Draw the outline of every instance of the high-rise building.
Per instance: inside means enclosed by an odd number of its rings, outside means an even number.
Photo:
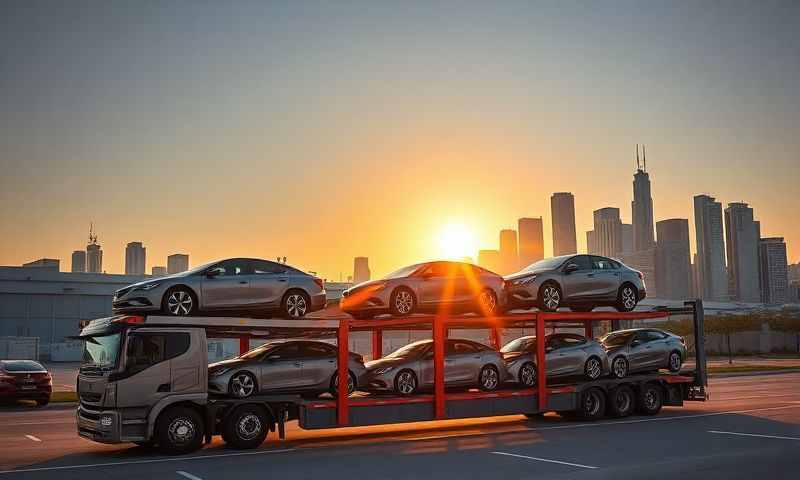
[[[762,302],[769,304],[785,304],[789,299],[788,291],[789,283],[788,278],[786,245],[783,238],[779,237],[773,237],[769,238],[762,238],[759,242],[761,285]]]
[[[499,250],[479,250],[478,255],[478,265],[488,270],[495,272],[499,272],[501,267],[500,260],[500,254]]]
[[[644,278],[647,290],[647,296],[654,298],[659,297],[660,293],[658,289],[658,283],[656,277],[656,247],[620,255],[620,260],[628,266],[641,272]]]
[[[551,197],[552,235],[553,233],[553,255],[556,256],[573,254],[577,253],[574,197],[572,193],[566,192],[556,192]]]
[[[594,211],[594,240],[596,251],[592,253],[608,257],[618,258],[622,251],[622,224],[620,218],[620,209],[613,207],[607,207]]]
[[[188,270],[189,266],[189,258],[188,254],[172,254],[167,257],[167,271],[169,275],[182,272]]]
[[[637,170],[634,176],[633,189],[632,214],[633,236],[633,251],[647,250],[654,247],[653,214],[653,205],[649,175],[646,170],[646,153],[644,145],[642,147],[642,164],[640,164],[639,157],[639,149],[637,143],[636,161],[637,159]]]
[[[87,264],[86,271],[89,273],[102,273],[102,258],[103,254],[101,246],[95,243],[93,244],[88,244],[86,252],[87,258]]]
[[[60,259],[55,259],[43,258],[22,264],[22,267],[30,267],[41,268],[54,269],[58,271],[60,267]]]
[[[621,236],[622,240],[621,247],[621,253],[623,254],[632,253],[634,250],[634,242],[633,225],[631,224],[621,223]]]
[[[71,272],[75,273],[79,273],[86,272],[86,251],[81,250],[73,251],[71,258]]]
[[[690,289],[692,275],[689,236],[689,224],[687,219],[669,219],[656,222],[657,239],[656,254],[655,283],[660,298],[682,300],[688,299],[691,294]]]
[[[153,266],[151,270],[151,275],[155,277],[161,277],[167,275],[167,271],[166,267],[162,266]]]
[[[354,262],[353,283],[358,284],[364,282],[369,281],[371,277],[371,272],[369,268],[368,261],[368,257],[354,257]]]
[[[518,269],[519,265],[518,247],[517,240],[517,232],[512,229],[504,229],[500,231],[499,240],[500,250],[499,248],[501,269],[498,273],[505,274],[511,273]]]
[[[520,218],[518,221],[519,243],[519,266],[526,266],[544,258],[543,222],[541,217],[537,218]]]
[[[788,278],[790,281],[797,280],[795,281],[800,281],[800,263],[796,263],[788,266],[787,270],[788,272]]]
[[[759,229],[753,218],[753,210],[745,203],[735,202],[729,203],[725,211],[725,221],[730,295],[736,300],[743,302],[756,303],[761,301],[759,270]]]
[[[144,275],[145,271],[146,257],[146,249],[141,242],[131,242],[127,244],[125,254],[125,273],[129,275]]]
[[[599,254],[595,232],[594,230],[586,231],[587,249],[587,254]]]
[[[698,291],[699,297],[708,300],[722,301],[728,298],[727,289],[727,281],[725,271],[725,248],[723,232],[722,208],[721,203],[707,195],[696,195],[694,199],[694,209],[696,240],[698,280]]]

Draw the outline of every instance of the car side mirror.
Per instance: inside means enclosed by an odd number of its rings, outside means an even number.
[[[579,268],[579,266],[578,265],[574,263],[569,263],[565,268],[564,272],[567,274],[569,274],[578,270]]]
[[[220,275],[223,273],[223,269],[220,267],[215,267],[217,268],[208,269],[210,270],[206,271],[206,275],[208,278],[212,278]]]
[[[281,355],[277,354],[272,354],[267,357],[267,360],[271,361],[275,361],[281,359]]]
[[[635,339],[631,341],[631,346],[633,347],[637,346],[641,344],[641,341],[637,339]]]

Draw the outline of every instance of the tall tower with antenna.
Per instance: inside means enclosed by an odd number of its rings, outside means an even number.
[[[633,247],[635,252],[646,250],[653,248],[655,243],[654,236],[653,207],[649,174],[646,169],[646,153],[645,146],[642,144],[642,155],[641,160],[639,154],[639,143],[636,146],[636,160],[637,168],[634,175],[633,190],[632,213],[633,235]]]
[[[102,249],[98,242],[98,238],[93,229],[93,223],[90,223],[89,236],[89,242],[86,248],[86,271],[89,273],[102,273]]]

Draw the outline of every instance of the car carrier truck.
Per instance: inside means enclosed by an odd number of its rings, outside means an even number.
[[[698,299],[679,309],[663,309],[647,312],[524,312],[495,317],[439,314],[382,319],[358,320],[346,315],[292,320],[215,317],[188,317],[123,315],[89,321],[77,337],[85,341],[84,360],[77,378],[78,397],[77,424],[79,436],[103,443],[131,442],[140,445],[156,445],[166,453],[186,453],[200,448],[218,434],[233,448],[255,448],[273,431],[285,439],[285,421],[297,420],[300,428],[315,429],[505,415],[525,415],[531,417],[550,411],[591,421],[609,415],[621,418],[635,413],[656,415],[664,405],[680,406],[686,401],[707,399],[702,304]],[[239,338],[241,354],[248,349],[249,339],[312,338],[335,338],[338,346],[339,384],[347,383],[348,345],[350,332],[371,331],[373,359],[382,357],[382,333],[389,330],[430,330],[434,343],[434,391],[408,396],[357,394],[349,397],[345,389],[339,389],[335,398],[304,398],[299,395],[255,395],[242,399],[211,396],[208,391],[207,338]],[[596,322],[666,318],[673,314],[690,315],[694,322],[696,369],[676,374],[652,373],[563,384],[548,382],[545,377],[544,329],[562,326],[583,328],[590,339]],[[450,329],[490,329],[493,346],[499,348],[501,328],[536,328],[538,385],[534,388],[499,389],[491,392],[446,392],[444,381],[444,343]]]

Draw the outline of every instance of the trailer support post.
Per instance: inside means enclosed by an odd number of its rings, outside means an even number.
[[[591,321],[585,319],[584,324],[584,331],[585,329],[584,336],[590,341],[593,337],[593,327]]]
[[[372,331],[372,360],[376,360],[382,357],[382,329],[376,329]]]
[[[446,330],[444,318],[438,315],[434,318],[433,325],[434,367],[434,392],[435,414],[436,419],[445,419],[445,401],[444,366],[445,348]]]
[[[491,345],[495,350],[499,350],[501,347],[501,333],[499,327],[493,327],[491,330],[490,337],[491,341]]]
[[[348,390],[349,378],[349,320],[342,318],[339,323],[337,342],[338,352],[338,359],[337,366],[338,370],[337,409],[337,419],[339,427],[347,426],[349,422],[349,409],[348,400],[349,394]]]
[[[537,396],[538,410],[543,412],[547,406],[547,386],[545,362],[545,323],[547,314],[539,312],[536,316],[536,355],[538,387]]]
[[[239,338],[239,354],[241,355],[250,350],[249,349],[250,340],[249,335],[241,335]]]

